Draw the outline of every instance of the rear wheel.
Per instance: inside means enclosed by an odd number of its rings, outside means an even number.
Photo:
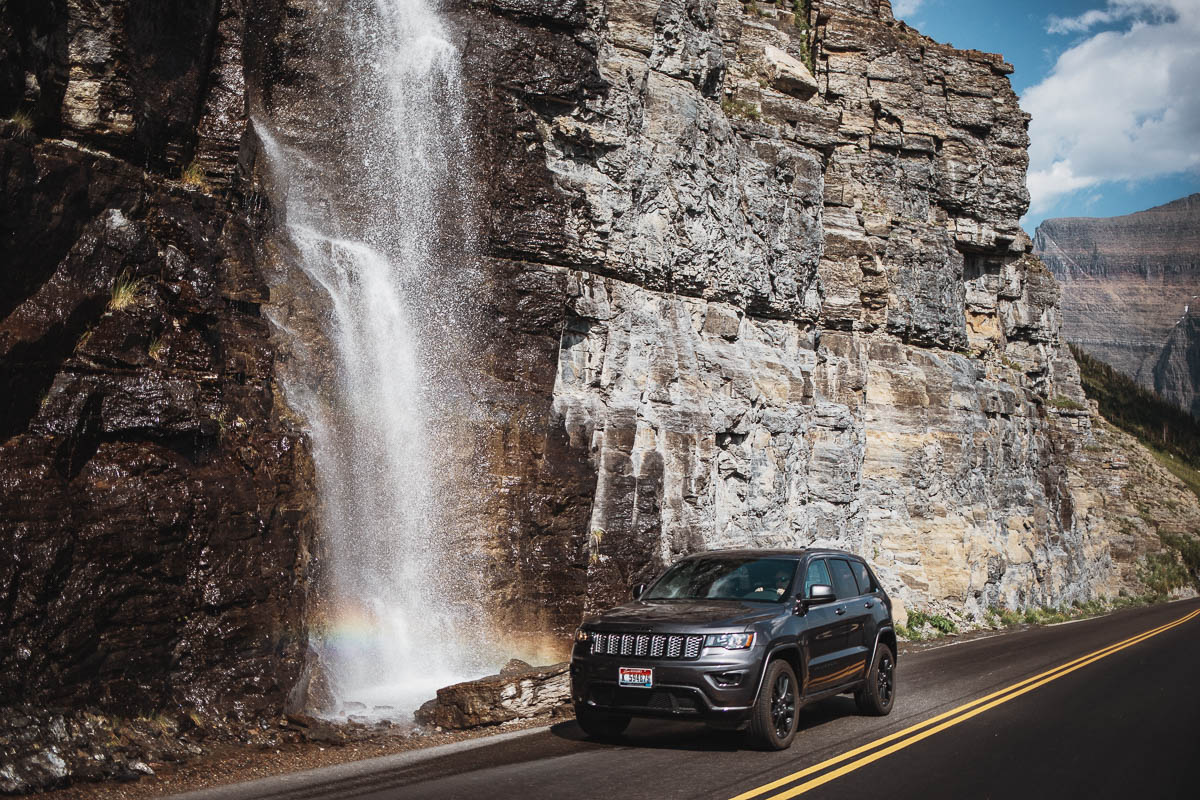
[[[763,683],[750,717],[749,738],[756,745],[767,750],[782,750],[789,747],[796,734],[799,702],[799,686],[793,669],[787,661],[779,659],[769,663]]]
[[[876,716],[884,716],[890,713],[895,700],[895,657],[889,645],[879,643],[871,669],[868,674],[864,686],[855,693],[856,704],[861,713]]]
[[[608,739],[618,737],[628,726],[631,720],[630,715],[613,714],[600,711],[591,707],[576,703],[575,708],[576,721],[588,737],[599,739]]]

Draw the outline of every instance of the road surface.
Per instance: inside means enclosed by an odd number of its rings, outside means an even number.
[[[1200,602],[1192,600],[1120,612],[1104,617],[960,642],[900,658],[897,671],[897,703],[889,718],[857,716],[852,698],[838,697],[803,709],[799,732],[790,751],[768,753],[746,749],[740,733],[718,732],[693,724],[635,720],[620,744],[589,742],[573,722],[447,750],[388,757],[194,793],[190,800],[322,800],[329,798],[440,800],[708,798],[715,800],[783,800],[790,797],[829,798],[1200,797],[1200,611]]]

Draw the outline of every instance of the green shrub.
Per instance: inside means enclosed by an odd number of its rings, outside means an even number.
[[[722,101],[721,107],[727,117],[740,117],[757,121],[761,118],[760,110],[753,104],[734,98],[727,98]]]
[[[1191,581],[1191,576],[1174,551],[1151,553],[1144,556],[1138,566],[1137,571],[1139,580],[1155,595],[1168,595],[1176,589],[1186,587]]]
[[[932,628],[937,635],[946,635],[956,633],[958,629],[956,624],[950,619],[942,615],[936,615],[918,610],[911,610],[908,617],[908,628],[913,631],[920,631],[927,626]]]
[[[1021,617],[1017,612],[1007,609],[1003,609],[999,615],[1000,622],[1006,627],[1015,627],[1021,623]]]

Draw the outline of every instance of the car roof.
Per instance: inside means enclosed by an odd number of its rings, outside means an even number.
[[[789,549],[748,548],[744,549],[727,549],[701,552],[690,554],[687,558],[707,557],[722,558],[734,558],[757,557],[763,558],[774,557],[785,557],[799,559],[807,555],[833,555],[863,560],[858,556],[847,551],[825,548]]]

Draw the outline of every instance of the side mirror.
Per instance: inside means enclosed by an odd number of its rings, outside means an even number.
[[[831,586],[824,584],[815,584],[809,588],[808,596],[795,599],[794,614],[802,615],[812,606],[829,603],[835,600],[836,596]]]
[[[807,599],[810,604],[814,605],[832,602],[837,598],[831,585],[824,584],[816,584],[810,587]]]
[[[634,600],[638,600],[647,589],[647,584],[643,583],[639,583],[634,586],[632,590],[632,595]]]

